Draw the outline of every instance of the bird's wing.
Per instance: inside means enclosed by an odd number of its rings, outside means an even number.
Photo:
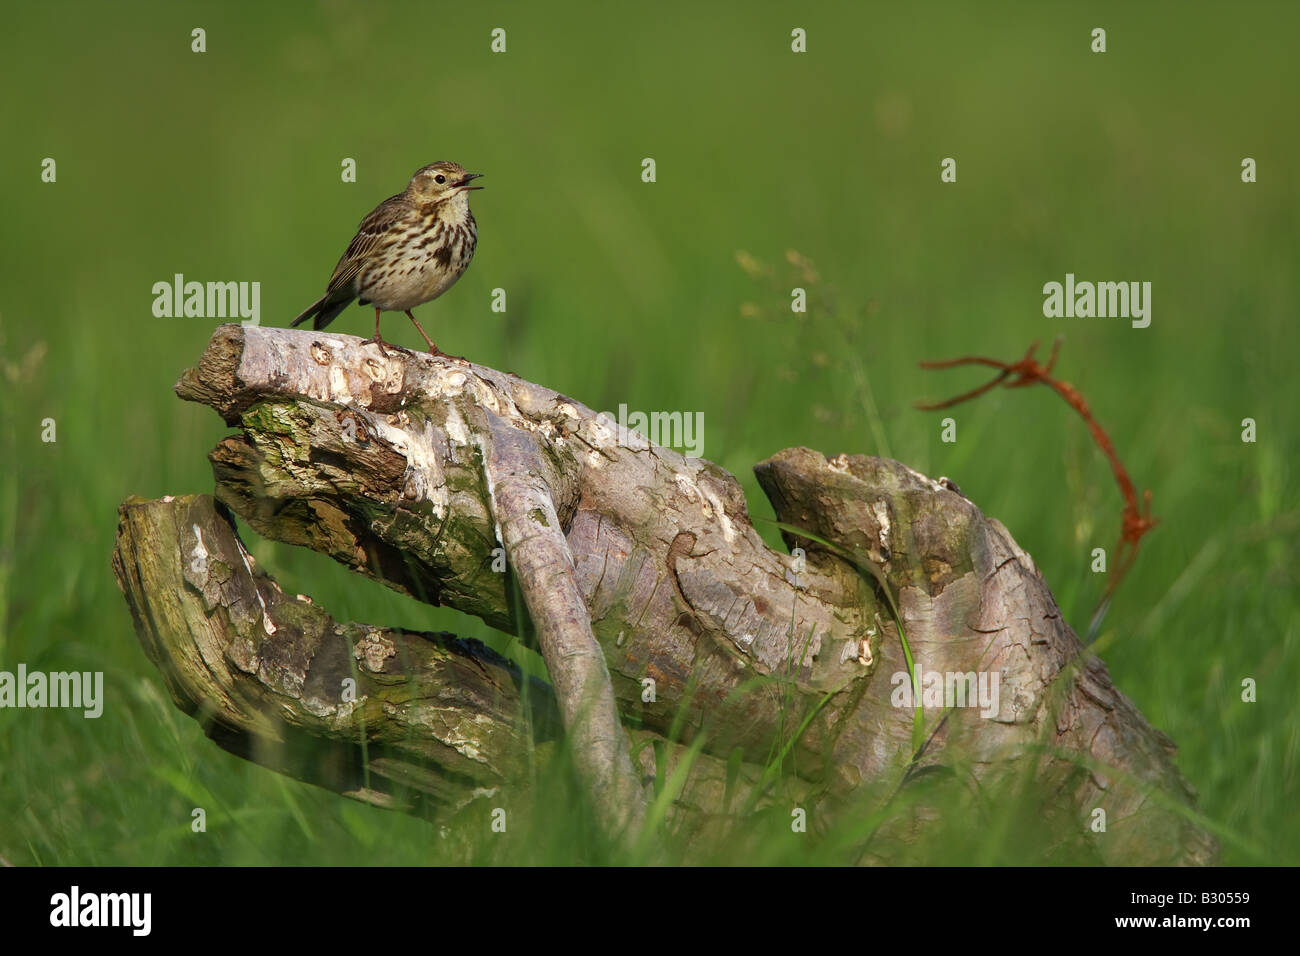
[[[356,234],[338,263],[327,287],[327,293],[342,290],[351,291],[359,270],[373,251],[380,245],[382,239],[394,222],[399,219],[406,207],[401,194],[388,199],[368,215],[361,223]]]

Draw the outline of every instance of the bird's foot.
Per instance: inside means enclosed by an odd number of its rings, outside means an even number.
[[[442,357],[467,366],[471,364],[468,360],[461,356],[452,355],[441,350],[435,345],[430,343],[429,355],[436,357]]]
[[[367,345],[372,344],[378,347],[382,355],[386,358],[390,357],[389,349],[393,349],[397,351],[408,355],[413,354],[410,350],[394,343],[387,343],[377,334],[368,339],[362,341],[362,345]]]

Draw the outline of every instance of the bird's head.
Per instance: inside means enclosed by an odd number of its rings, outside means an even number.
[[[483,174],[470,174],[461,166],[453,162],[437,162],[422,168],[415,173],[407,188],[408,196],[422,205],[440,202],[483,187],[471,185],[472,181]]]

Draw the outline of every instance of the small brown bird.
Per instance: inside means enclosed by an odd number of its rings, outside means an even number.
[[[470,174],[454,162],[436,162],[415,172],[404,192],[386,200],[365,218],[331,276],[325,294],[291,323],[294,327],[315,316],[314,329],[324,328],[354,300],[375,307],[375,335],[366,342],[373,343],[387,356],[379,328],[380,311],[404,311],[428,344],[431,355],[443,354],[424,331],[410,310],[436,298],[453,285],[469,265],[477,244],[477,226],[469,207],[468,192],[482,187],[469,184],[482,174]]]

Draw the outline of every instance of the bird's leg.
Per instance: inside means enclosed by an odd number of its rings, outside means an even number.
[[[405,313],[417,329],[428,345],[430,354],[436,355],[443,354],[425,332],[414,316],[411,310],[407,309]]]
[[[363,344],[376,344],[382,355],[386,358],[390,356],[385,348],[381,337],[379,328],[381,309],[377,305],[375,308],[376,316],[375,335],[370,339],[364,341]]]
[[[405,310],[405,313],[425,340],[429,347],[429,354],[437,356],[441,356],[462,362],[467,362],[462,357],[450,355],[441,351],[427,335],[414,316],[411,310]]]

